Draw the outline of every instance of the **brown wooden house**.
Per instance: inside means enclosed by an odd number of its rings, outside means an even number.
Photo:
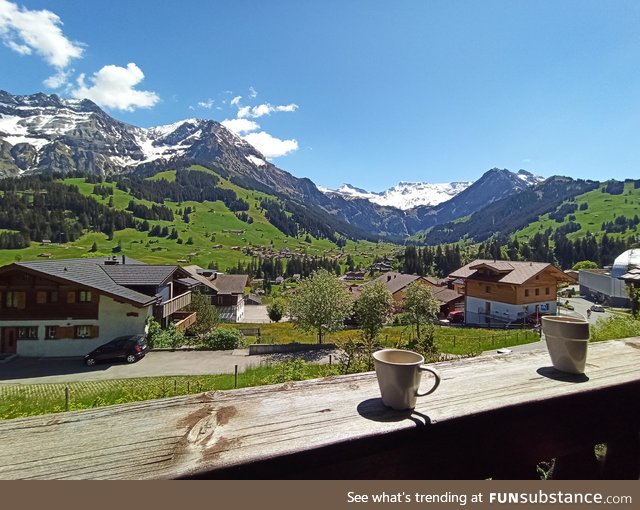
[[[450,278],[464,280],[465,320],[466,324],[501,325],[525,320],[527,316],[535,313],[552,314],[557,313],[557,287],[559,282],[571,280],[562,271],[549,263],[484,260],[476,260],[450,274]]]
[[[177,266],[146,265],[123,257],[122,259],[88,258],[14,263],[0,268],[0,353],[38,357],[79,356],[118,336],[144,333],[146,319],[153,315],[165,326],[175,321],[180,328],[195,321],[195,314],[181,311],[192,301],[189,285],[178,280],[189,275]]]

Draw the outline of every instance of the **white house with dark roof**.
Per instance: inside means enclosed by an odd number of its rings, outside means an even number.
[[[144,333],[147,317],[154,316],[164,327],[172,322],[182,329],[195,322],[195,313],[182,311],[191,301],[191,291],[189,283],[181,280],[190,276],[178,266],[147,265],[125,257],[121,259],[90,258],[20,262],[0,267],[0,354],[15,354],[35,357],[80,356],[115,337]]]

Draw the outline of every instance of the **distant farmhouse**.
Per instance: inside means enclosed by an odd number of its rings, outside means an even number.
[[[434,297],[440,302],[440,316],[445,317],[451,311],[457,309],[457,305],[462,305],[465,297],[455,290],[446,287],[446,280],[439,280],[432,278],[389,271],[370,282],[381,282],[390,292],[396,304],[396,310],[401,310],[407,288],[415,282],[425,285],[430,287]]]
[[[464,307],[466,324],[495,326],[521,320],[529,314],[538,313],[556,314],[557,310],[557,287],[559,282],[569,282],[573,280],[554,265],[548,263],[493,260],[475,260],[450,274],[451,280],[464,280]]]
[[[241,322],[245,314],[245,307],[244,292],[248,282],[248,275],[228,275],[220,273],[214,270],[204,269],[195,265],[191,265],[183,267],[197,283],[194,289],[209,296],[211,305],[215,306],[219,314],[221,322]]]
[[[37,357],[79,356],[116,337],[123,335],[144,334],[146,318],[153,316],[165,327],[172,322],[179,329],[184,329],[195,321],[197,314],[183,311],[191,302],[191,290],[195,284],[189,278],[189,273],[178,266],[149,265],[124,257],[120,258],[87,258],[14,263],[0,268],[0,353]]]

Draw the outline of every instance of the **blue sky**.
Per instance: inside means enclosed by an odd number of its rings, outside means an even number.
[[[640,149],[640,1],[513,0],[495,1],[298,1],[200,0],[162,1],[0,0],[0,88],[15,94],[56,93],[63,97],[89,96],[115,118],[143,127],[171,123],[191,116],[225,121],[284,169],[330,188],[345,182],[378,192],[402,180],[434,182],[474,180],[491,168],[526,169],[543,176],[557,174],[596,179],[638,177]]]

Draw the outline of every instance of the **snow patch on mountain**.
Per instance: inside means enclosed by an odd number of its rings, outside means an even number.
[[[365,199],[382,206],[388,206],[406,210],[423,205],[436,205],[449,200],[470,186],[472,182],[433,183],[417,182],[401,182],[397,185],[379,193],[367,191],[349,184],[344,184],[337,189],[319,188],[326,195],[340,195],[347,199]]]
[[[265,166],[267,165],[266,161],[260,158],[253,155],[248,155],[244,157],[246,158],[249,162],[258,167]]]

